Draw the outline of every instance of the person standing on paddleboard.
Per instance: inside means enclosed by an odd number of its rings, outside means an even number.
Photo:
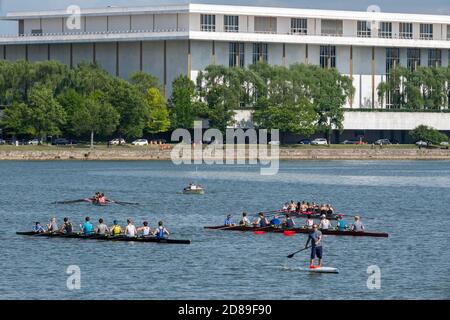
[[[309,235],[306,243],[305,248],[308,248],[310,241],[311,243],[311,252],[310,269],[322,268],[322,264],[323,253],[322,244],[322,232],[318,230],[318,225],[314,223],[312,231]],[[316,255],[319,260],[318,267],[314,266]]]

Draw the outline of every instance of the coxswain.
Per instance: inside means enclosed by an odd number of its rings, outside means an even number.
[[[59,230],[56,222],[56,218],[54,217],[52,218],[51,218],[50,222],[47,226],[47,232],[58,232]]]
[[[346,224],[341,215],[338,215],[336,219],[337,219],[337,230],[340,231],[345,231],[346,229]]]
[[[244,212],[242,214],[242,219],[240,221],[239,225],[242,226],[248,226],[252,223],[250,221],[247,217],[247,213],[245,212]]]
[[[318,230],[318,225],[314,223],[313,227],[313,231],[309,234],[308,239],[306,243],[305,248],[308,248],[310,241],[311,243],[311,252],[310,269],[321,268],[322,266],[323,255],[322,242],[322,232]],[[314,263],[316,256],[319,260],[318,266],[314,266]]]
[[[224,226],[233,226],[234,224],[232,222],[231,217],[232,217],[229,213],[229,216],[228,214],[224,222]]]
[[[292,229],[295,228],[295,222],[289,214],[286,214],[285,216],[285,220],[283,222],[283,226],[288,229]]]
[[[162,239],[166,236],[165,235],[169,236],[170,234],[168,230],[164,227],[164,225],[163,221],[160,221],[157,228],[153,234],[155,235],[157,239]]]
[[[319,229],[322,230],[327,230],[331,228],[332,227],[331,222],[327,219],[325,214],[321,215],[321,221],[320,219]]]
[[[98,198],[98,203],[101,204],[106,204],[106,198],[104,193],[102,193]]]
[[[312,216],[309,216],[305,222],[305,227],[308,229],[312,229],[314,224],[314,220],[313,220]]]
[[[261,228],[269,226],[270,224],[266,217],[265,218],[264,213],[261,212],[256,220],[253,224],[257,227],[259,227]]]
[[[35,226],[33,227],[32,231],[36,233],[45,233],[45,229],[44,228],[40,223],[41,222],[35,222]]]
[[[103,219],[101,217],[99,220],[99,223],[94,231],[96,233],[100,235],[105,235],[109,233],[109,229],[107,225],[105,224]]]
[[[141,232],[143,237],[145,237],[149,236],[152,232],[151,233],[151,229],[148,225],[148,222],[146,221],[144,221],[142,227],[137,228],[137,232]]]
[[[364,232],[365,228],[361,221],[361,217],[359,216],[355,216],[355,220],[353,224],[352,225],[351,230],[357,232]]]
[[[67,217],[66,216],[63,220],[63,224],[60,229],[59,231],[62,233],[66,234],[70,234],[73,233],[73,227],[71,223]]]
[[[117,220],[114,220],[113,223],[113,227],[112,225],[109,229],[110,231],[112,236],[118,236],[122,233],[122,229],[120,225],[119,225]]]
[[[125,228],[125,236],[129,238],[133,238],[136,237],[137,233],[137,230],[133,223],[131,219],[127,219],[127,226]]]

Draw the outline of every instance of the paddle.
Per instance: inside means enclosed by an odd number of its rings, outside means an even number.
[[[312,247],[307,247],[305,248],[304,248],[287,256],[287,258],[292,258],[297,254],[301,252],[311,248]]]
[[[63,201],[59,202],[54,202],[51,204],[69,204],[82,202],[86,202],[89,200],[85,199],[80,199],[76,200]]]
[[[106,202],[120,205],[139,205],[139,203],[134,203],[126,202],[111,200],[109,200]]]

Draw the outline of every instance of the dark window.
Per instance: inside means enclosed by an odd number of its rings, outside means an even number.
[[[392,69],[400,64],[400,49],[398,48],[387,48],[386,51],[386,73],[389,74]]]
[[[336,66],[336,48],[337,47],[328,45],[329,46],[321,46],[320,49],[320,66],[323,68],[335,68]]]
[[[227,32],[239,32],[239,16],[233,16],[225,15],[224,18],[224,31]]]
[[[307,19],[299,18],[292,18],[291,21],[291,33],[293,34],[297,34],[306,35],[307,33]]]
[[[368,22],[366,21],[358,21],[357,24],[357,37],[371,37],[371,30]]]
[[[244,67],[245,65],[245,47],[244,43],[232,42],[230,43],[229,44],[229,66],[232,67],[238,66],[240,67]]]
[[[420,62],[421,58],[420,49],[414,48],[408,48],[407,51],[407,68],[412,71],[416,69],[416,68],[420,66]]]
[[[428,56],[428,66],[431,67],[438,67],[442,65],[442,53],[440,49],[429,49]]]
[[[267,62],[268,60],[268,44],[264,43],[254,43],[253,46],[253,64],[254,64],[261,61]]]
[[[202,14],[201,17],[201,21],[200,25],[201,27],[201,31],[208,31],[213,32],[216,30],[215,15],[208,15]]]

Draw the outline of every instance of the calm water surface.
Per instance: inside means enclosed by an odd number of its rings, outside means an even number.
[[[0,162],[0,222],[1,226],[0,299],[292,299],[309,299],[313,291],[315,299],[450,299],[450,254],[449,250],[450,212],[450,162],[398,162],[340,161],[336,162],[282,162],[280,173],[275,176],[260,176],[258,168],[245,166],[199,166],[197,173],[194,166],[176,166],[169,162]],[[367,230],[389,232],[389,239],[335,237],[329,236],[324,239],[326,264],[340,269],[340,275],[312,275],[294,269],[307,265],[308,253],[300,253],[293,259],[286,259],[286,255],[304,245],[305,235],[290,237],[274,234],[259,236],[253,234],[204,230],[202,226],[222,224],[226,213],[234,213],[236,220],[244,208],[250,213],[277,209],[282,203],[291,199],[333,203],[339,212],[364,215]],[[70,239],[28,238],[14,235],[16,231],[27,231],[35,220],[44,223],[55,214],[60,221],[67,215],[77,226],[87,214],[96,220],[102,216],[110,225],[114,218],[123,222],[130,217],[138,224],[147,219],[154,226],[158,220],[163,219],[175,238],[194,240],[190,246],[101,242]],[[98,190],[103,191],[113,199],[140,203],[140,206],[119,206],[97,207],[86,204],[56,205],[52,201],[70,200],[87,197]],[[66,286],[68,265],[78,265],[81,269],[81,290],[71,292]],[[367,289],[367,268],[372,265],[381,267],[381,290]],[[203,184],[208,192],[203,196],[187,196],[179,193],[191,180]]]

